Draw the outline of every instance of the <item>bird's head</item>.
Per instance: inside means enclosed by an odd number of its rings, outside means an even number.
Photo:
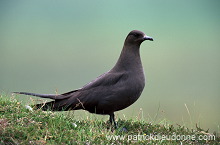
[[[140,45],[143,41],[148,40],[153,41],[153,38],[149,36],[148,36],[142,32],[138,30],[134,30],[130,32],[126,38],[125,43],[129,44],[133,44]]]

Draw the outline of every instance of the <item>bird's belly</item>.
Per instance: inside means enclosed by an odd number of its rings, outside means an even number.
[[[108,114],[109,112],[113,112],[121,110],[126,108],[134,103],[140,96],[143,90],[141,87],[140,89],[132,90],[134,89],[127,90],[122,93],[113,95],[111,95],[102,100],[97,107],[96,113],[101,114]],[[97,113],[100,112],[102,113]]]
[[[140,96],[142,92],[142,91],[143,90],[136,92],[133,94],[122,96],[120,97],[123,98],[123,101],[120,101],[120,103],[118,102],[120,105],[116,105],[115,107],[115,111],[118,111],[126,108],[133,104],[133,103],[137,101],[137,100]]]
[[[88,109],[84,109],[92,113],[101,114],[110,114],[110,113],[124,109],[133,104],[140,96],[144,88],[145,84],[146,83],[142,80],[136,79],[135,80],[131,79],[133,80],[128,80],[128,81],[118,85],[117,87],[113,86],[109,87],[103,87],[102,90],[98,94],[94,93],[99,96],[98,98],[95,96],[91,96],[87,98],[94,99],[95,97],[97,104],[95,105],[89,106]],[[92,100],[88,102],[92,102],[95,100]]]

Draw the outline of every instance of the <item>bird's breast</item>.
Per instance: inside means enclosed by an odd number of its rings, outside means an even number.
[[[127,80],[126,83],[124,83],[121,89],[121,93],[119,94],[118,95],[117,103],[116,107],[117,109],[115,110],[121,110],[125,108],[126,108],[134,103],[140,96],[144,88],[145,84],[145,82],[144,75],[140,76],[134,75],[135,76],[129,75]],[[118,105],[119,104],[121,105]]]

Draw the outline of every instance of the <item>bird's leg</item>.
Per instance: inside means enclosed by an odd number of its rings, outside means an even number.
[[[114,113],[110,113],[112,114],[108,114],[110,115],[110,119],[109,119],[111,126],[113,121],[115,128],[118,128],[117,123],[115,121],[115,117]]]

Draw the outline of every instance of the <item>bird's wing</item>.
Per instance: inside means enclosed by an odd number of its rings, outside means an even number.
[[[108,72],[106,73],[105,73],[101,75],[94,80],[87,84],[80,89],[83,91],[88,90],[98,87],[111,86],[116,84],[122,80],[126,78],[127,74],[126,76],[126,73],[116,72],[118,73],[112,72]]]
[[[34,93],[20,92],[13,92],[17,94],[22,94],[27,95],[36,96],[44,98],[48,98],[56,100],[61,100],[66,99],[71,97],[76,96],[81,92],[87,91],[93,89],[97,87],[111,86],[115,84],[121,80],[125,74],[126,73],[116,73],[108,72],[101,75],[94,80],[87,84],[81,88],[65,93],[61,94],[38,94]]]

